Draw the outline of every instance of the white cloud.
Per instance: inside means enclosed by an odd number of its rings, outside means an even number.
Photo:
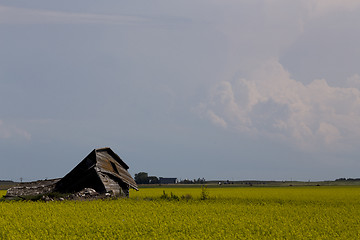
[[[306,85],[291,78],[289,74],[277,60],[272,59],[266,62],[252,73],[248,79],[240,79],[232,81],[223,81],[217,84],[211,91],[208,103],[203,105],[205,110],[212,122],[226,125],[230,129],[236,129],[242,132],[247,132],[253,135],[270,137],[294,142],[299,148],[307,150],[352,147],[360,141],[360,90],[356,88],[331,87],[324,79],[315,80]],[[349,146],[349,139],[356,140],[352,142],[353,146]],[[358,79],[353,77],[351,81]]]
[[[324,141],[325,144],[329,145],[335,143],[337,143],[342,137],[340,132],[338,128],[333,125],[326,122],[321,122],[317,131],[316,134],[320,139],[320,141]]]
[[[209,110],[207,111],[208,115],[208,116],[211,120],[213,124],[218,125],[225,128],[227,127],[227,124],[224,119],[215,114],[213,111]]]
[[[21,138],[29,140],[31,139],[31,134],[25,130],[19,128],[13,125],[5,124],[1,119],[0,122],[0,139],[20,138]]]

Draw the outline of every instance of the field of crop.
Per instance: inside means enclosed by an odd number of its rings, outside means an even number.
[[[199,188],[143,188],[138,192],[130,191],[130,199],[83,201],[31,202],[0,202],[0,239],[178,239],[360,239],[360,187],[298,187],[258,188],[252,187],[244,188],[209,188],[203,191]],[[5,191],[0,191],[1,195],[5,195]]]

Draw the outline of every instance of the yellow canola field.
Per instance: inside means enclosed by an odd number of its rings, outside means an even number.
[[[84,201],[27,202],[0,202],[0,239],[360,239],[360,187],[314,187],[242,188],[235,187],[219,188],[208,188],[206,192],[210,199],[200,200],[202,192],[201,188],[187,188],[143,188],[138,192],[130,191],[130,199]],[[180,200],[161,199],[164,190],[167,195],[171,194],[178,196]],[[186,194],[187,198],[181,199]],[[2,190],[1,195],[6,194]]]

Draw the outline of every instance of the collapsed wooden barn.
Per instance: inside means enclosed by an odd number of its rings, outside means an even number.
[[[102,194],[108,193],[112,196],[118,196],[129,197],[129,187],[138,190],[137,184],[135,182],[128,171],[129,167],[118,155],[109,148],[101,148],[99,149],[95,149],[87,156],[73,169],[61,179],[56,179],[39,181],[21,184],[8,190],[6,196],[9,197],[17,196],[42,195],[54,192],[65,193],[73,193],[78,192],[86,188],[94,189],[97,193]]]

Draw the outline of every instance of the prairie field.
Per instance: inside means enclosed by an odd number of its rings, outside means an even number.
[[[8,201],[0,201],[0,239],[360,239],[360,187],[356,186],[316,187],[229,187],[203,188],[199,187],[183,188],[142,188],[139,192],[131,191],[129,199],[83,201],[56,201],[52,202]],[[6,191],[0,191],[0,196],[4,195]]]

